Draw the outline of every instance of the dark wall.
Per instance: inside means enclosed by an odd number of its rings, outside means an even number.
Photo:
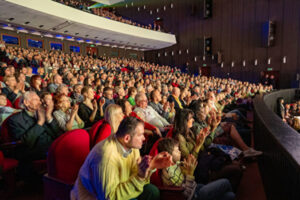
[[[43,48],[49,50],[50,50],[50,42],[55,42],[64,44],[63,45],[63,51],[69,53],[70,53],[70,46],[79,46],[81,51],[81,54],[86,54],[87,52],[86,48],[91,46],[89,45],[91,44],[75,42],[75,41],[62,40],[55,38],[42,37],[30,34],[20,33],[13,31],[6,30],[0,29],[0,36],[1,36],[0,40],[2,40],[2,34],[5,34],[19,37],[20,45],[20,47],[27,48],[28,48],[27,43],[27,39],[31,39],[43,41]],[[136,59],[141,60],[144,55],[144,52],[132,50],[126,49],[128,50],[118,48],[114,48],[103,46],[95,46],[98,50],[98,55],[101,56],[116,57],[116,52],[118,56],[119,57],[132,58],[133,54],[137,56]]]
[[[150,61],[155,61],[162,64],[181,65],[188,61],[193,68],[197,68],[205,63],[207,66],[211,66],[212,75],[223,77],[229,76],[242,80],[255,81],[259,81],[259,72],[271,68],[275,71],[280,71],[280,86],[283,88],[290,87],[292,82],[296,80],[296,73],[300,73],[299,65],[300,63],[300,34],[299,30],[300,0],[213,0],[213,16],[211,19],[203,20],[200,15],[200,5],[203,0],[189,0],[185,1],[179,0],[154,0],[150,1],[134,1],[134,7],[129,4],[128,8],[116,9],[123,15],[134,18],[147,24],[152,22],[156,17],[160,17],[164,19],[164,27],[167,32],[176,33],[178,44],[172,47],[156,51],[145,52],[145,58]],[[213,41],[212,44],[213,54],[217,54],[219,50],[222,54],[224,66],[223,69],[208,57],[205,62],[202,61],[202,52],[201,48],[197,48],[197,39],[205,37],[203,36],[211,36]],[[269,20],[276,21],[276,39],[274,47],[262,48],[262,24]],[[287,63],[283,64],[282,59],[285,55],[287,58]],[[267,58],[271,58],[271,65],[267,64]],[[258,65],[254,66],[254,59],[258,59]],[[242,60],[246,60],[246,67],[242,66]],[[234,67],[230,67],[233,60],[235,63]],[[174,6],[173,9],[169,8],[172,2]],[[178,55],[178,50],[182,50],[182,54]],[[197,56],[197,62],[193,61],[195,56]],[[186,49],[189,49],[189,54],[186,54]],[[166,12],[162,9],[166,5]],[[140,6],[140,13],[136,10]],[[174,50],[174,57],[170,54]],[[143,5],[146,5],[146,10],[143,9]],[[168,56],[163,56],[166,51]],[[160,12],[155,11],[158,7]],[[152,9],[152,15],[149,14]]]

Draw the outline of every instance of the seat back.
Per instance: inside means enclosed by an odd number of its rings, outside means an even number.
[[[98,143],[105,139],[109,136],[111,135],[111,128],[109,124],[106,120],[100,120],[93,125],[89,131],[90,139],[90,149],[91,149]]]
[[[14,100],[13,107],[17,109],[22,109],[20,106],[20,104],[22,97],[18,97],[15,101]]]
[[[47,162],[48,174],[49,176],[62,181],[70,184],[74,184],[81,166],[84,162],[89,152],[89,134],[85,130],[81,129],[74,129],[76,130],[69,131],[65,133],[56,139],[52,144],[48,152]]]
[[[3,169],[4,161],[4,156],[1,150],[0,152],[0,169],[2,170]]]
[[[14,107],[13,106],[9,99],[7,99],[7,103],[6,106],[10,107]]]
[[[172,138],[173,136],[173,132],[174,128],[171,128],[168,132],[166,136],[166,138]]]
[[[164,186],[163,185],[161,177],[161,170],[156,170],[151,176],[150,180],[152,184],[156,185],[158,187]],[[159,153],[157,147],[158,147],[158,143],[164,138],[161,138],[157,140],[152,147],[150,151],[149,155],[153,157],[157,155]]]
[[[9,118],[16,114],[20,113],[19,112],[15,112],[17,113],[14,113],[8,117],[4,120],[1,126],[0,138],[0,142],[2,143],[13,142],[15,141],[11,135],[10,136],[9,131],[8,122]]]

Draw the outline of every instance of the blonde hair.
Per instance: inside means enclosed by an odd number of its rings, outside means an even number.
[[[109,124],[111,127],[112,133],[116,133],[120,124],[121,121],[119,121],[118,122],[117,117],[119,117],[120,113],[123,113],[122,109],[119,105],[113,104],[109,104],[111,105],[108,105],[105,111],[104,118]]]

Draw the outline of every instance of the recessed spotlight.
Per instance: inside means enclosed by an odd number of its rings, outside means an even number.
[[[69,30],[65,30],[64,33],[67,33],[68,31]]]
[[[75,35],[79,35],[79,33],[75,33]]]
[[[98,36],[94,37],[96,39],[99,37],[96,37]]]
[[[45,27],[44,26],[44,25],[40,25],[39,28]]]
[[[7,20],[12,21],[14,20],[14,18],[10,18]]]
[[[86,37],[90,36],[88,35],[88,34],[84,36]]]
[[[27,21],[23,24],[29,24],[31,22]]]

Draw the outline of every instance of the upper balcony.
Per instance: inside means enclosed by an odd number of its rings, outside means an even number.
[[[40,30],[46,32],[50,32],[92,40],[96,43],[109,44],[124,48],[129,47],[141,50],[151,50],[164,48],[176,44],[176,39],[175,35],[147,29],[112,20],[85,12],[50,0],[0,0],[0,20],[3,22],[16,24]]]

